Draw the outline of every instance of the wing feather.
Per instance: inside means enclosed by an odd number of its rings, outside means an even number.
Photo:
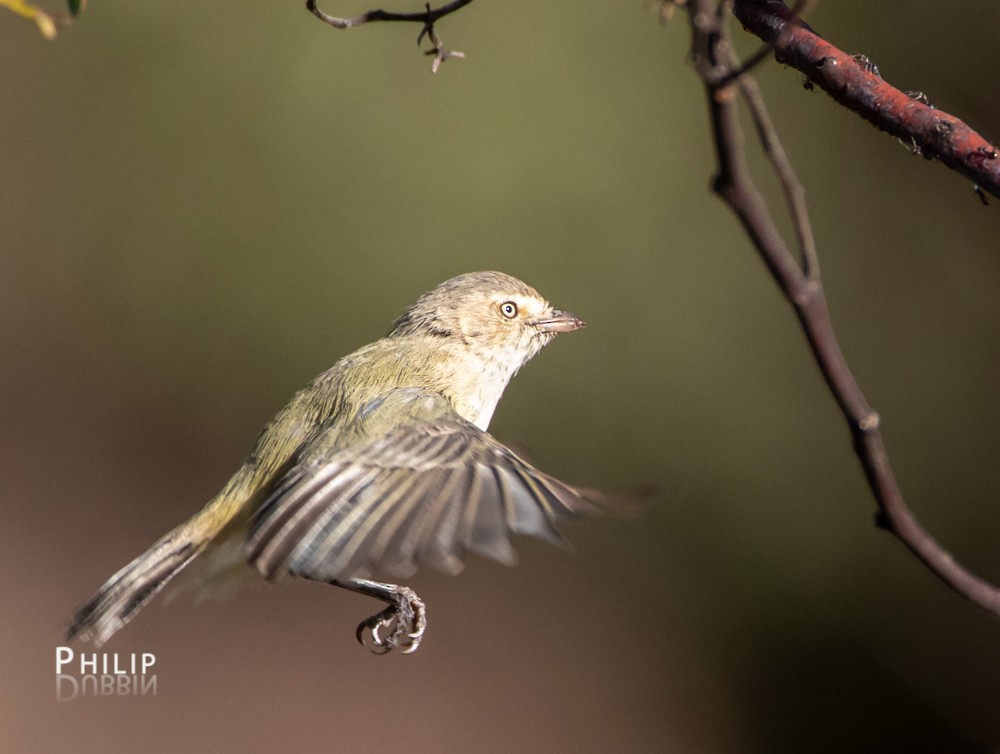
[[[415,475],[399,469],[384,474],[382,479],[357,492],[347,505],[343,505],[344,515],[327,521],[320,518],[293,553],[291,563],[293,572],[313,574],[320,578],[333,579],[342,573],[358,572],[364,566],[367,554],[364,549],[366,539],[384,527],[383,521],[402,500],[419,480]]]
[[[467,550],[513,565],[516,557],[509,535],[526,534],[562,542],[555,523],[562,517],[595,510],[581,491],[542,473],[486,433],[459,416],[443,396],[411,389],[394,390],[360,419],[352,434],[338,427],[336,435],[319,432],[302,448],[296,461],[275,482],[255,514],[246,546],[247,560],[269,579],[282,571],[319,580],[331,580],[380,571],[409,574],[421,563],[452,574],[462,569],[461,552]],[[368,426],[393,427],[373,437],[363,433]],[[379,412],[388,412],[393,422],[377,422]]]
[[[289,558],[301,539],[314,524],[320,514],[335,515],[341,503],[351,499],[357,490],[364,488],[377,476],[378,469],[362,467],[345,467],[339,464],[331,464],[316,471],[312,478],[305,474],[299,475],[287,485],[280,486],[265,503],[261,510],[270,510],[270,515],[259,516],[248,543],[248,558],[266,578],[272,578]]]
[[[385,555],[380,557],[379,564],[396,572],[407,574],[416,569],[424,543],[429,539],[455,499],[460,496],[460,490],[466,482],[466,477],[470,470],[466,466],[442,470],[440,474],[442,481],[437,491],[431,498],[415,508],[412,519],[408,524],[408,528],[395,535],[385,545],[384,551]]]
[[[462,539],[462,544],[470,550],[484,556],[490,557],[506,565],[515,565],[516,556],[509,537],[509,532],[505,522],[502,494],[492,470],[486,466],[476,466],[476,474],[481,480],[481,491],[479,504],[474,516],[469,516],[470,526]]]

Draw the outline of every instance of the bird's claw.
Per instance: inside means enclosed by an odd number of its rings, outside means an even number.
[[[359,642],[377,654],[385,654],[394,649],[400,649],[403,654],[410,654],[418,649],[427,625],[426,609],[423,601],[410,587],[398,586],[388,599],[392,600],[387,608],[363,621],[357,626],[356,635]],[[366,640],[366,636],[370,637],[370,642]]]

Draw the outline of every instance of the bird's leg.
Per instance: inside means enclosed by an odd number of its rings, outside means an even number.
[[[358,625],[356,634],[360,643],[367,646],[365,639],[366,632],[371,638],[371,651],[381,655],[399,647],[404,654],[415,652],[419,646],[427,624],[426,609],[423,600],[409,587],[356,578],[340,580],[332,580],[330,584],[382,600],[388,604],[387,608],[363,621]]]

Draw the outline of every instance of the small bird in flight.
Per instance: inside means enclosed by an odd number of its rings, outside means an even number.
[[[195,559],[201,561],[209,583],[248,566],[268,581],[288,574],[331,584],[383,600],[389,606],[358,625],[358,640],[369,638],[374,652],[417,650],[426,628],[426,606],[411,588],[369,579],[377,573],[406,578],[422,564],[453,574],[463,568],[459,555],[466,549],[511,565],[515,558],[509,534],[528,534],[561,542],[555,523],[560,517],[596,511],[599,493],[567,485],[535,468],[485,431],[503,391],[514,374],[558,334],[581,329],[585,323],[575,315],[554,308],[530,286],[500,272],[475,272],[452,278],[423,295],[400,316],[387,336],[346,356],[293,397],[260,434],[250,454],[220,493],[202,510],[115,574],[73,617],[67,636],[103,644]]]

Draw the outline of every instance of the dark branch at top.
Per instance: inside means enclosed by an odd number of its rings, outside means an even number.
[[[369,22],[384,21],[420,22],[426,24],[432,24],[441,18],[452,13],[469,4],[473,0],[456,0],[433,10],[428,4],[425,11],[406,13],[401,13],[382,10],[372,10],[354,17],[336,17],[328,15],[318,8],[316,0],[307,0],[307,7],[312,13],[325,22],[337,28],[345,29],[362,25]]]
[[[1000,151],[960,119],[935,108],[887,83],[864,61],[844,52],[823,39],[780,0],[735,0],[732,11],[746,29],[771,46],[778,61],[792,66],[846,107],[854,111],[883,131],[899,138],[927,157],[934,157],[971,180],[984,191],[1000,198]]]
[[[423,27],[417,38],[418,46],[426,35],[433,47],[424,54],[435,56],[431,71],[436,73],[443,62],[451,58],[465,58],[464,52],[445,49],[433,25],[440,19],[471,3],[473,0],[455,0],[436,9],[431,8],[430,3],[425,4],[425,10],[420,12],[400,13],[377,9],[352,17],[340,17],[330,16],[318,8],[317,0],[307,0],[306,5],[308,10],[321,20],[335,28],[346,29],[377,21],[397,21],[422,23]]]

